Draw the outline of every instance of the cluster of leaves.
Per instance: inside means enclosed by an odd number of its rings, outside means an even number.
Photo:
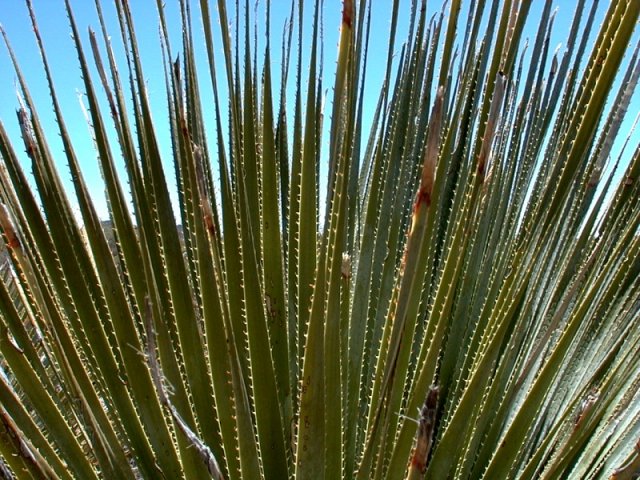
[[[523,36],[532,0],[472,1],[466,25],[459,19],[461,0],[429,19],[424,1],[412,1],[406,42],[395,45],[400,2],[393,2],[385,77],[372,121],[363,117],[370,22],[371,2],[344,0],[326,151],[320,149],[324,127],[319,1],[315,1],[312,30],[303,34],[303,2],[294,2],[283,42],[283,68],[274,83],[268,26],[262,68],[258,69],[247,0],[244,24],[230,32],[226,1],[216,2],[222,45],[215,46],[210,4],[200,1],[214,103],[205,110],[200,99],[189,1],[181,0],[182,30],[181,60],[174,61],[162,5],[158,2],[180,219],[175,219],[128,1],[115,0],[126,59],[125,77],[113,53],[98,0],[104,58],[96,35],[90,31],[90,47],[99,77],[93,78],[70,3],[66,1],[117,248],[114,256],[87,189],[58,101],[35,16],[28,2],[81,215],[74,214],[27,86],[11,51],[21,94],[18,121],[38,192],[31,191],[13,142],[0,122],[0,225],[9,254],[0,285],[0,434],[1,474],[9,478],[267,478],[553,478],[632,477],[639,469],[640,303],[640,145],[614,162],[608,161],[640,73],[637,46],[615,88],[640,12],[638,0],[612,1],[593,44],[589,42],[598,3],[579,0],[563,54],[549,52],[553,2],[545,2],[529,54]],[[122,158],[131,191],[123,191],[116,172]],[[326,198],[320,191],[322,162],[328,165]],[[207,147],[206,122],[213,124],[215,149]],[[216,55],[223,54],[225,73],[216,72]],[[117,147],[109,140],[109,121],[117,134]],[[227,99],[220,96],[220,82],[226,82]]]

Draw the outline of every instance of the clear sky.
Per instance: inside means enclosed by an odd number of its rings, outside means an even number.
[[[80,160],[82,169],[101,216],[108,217],[100,174],[87,125],[78,99],[84,89],[64,7],[64,0],[32,0],[53,72],[54,80],[64,115]],[[17,55],[57,157],[61,174],[70,189],[66,165],[57,133],[43,71],[25,4],[23,0],[0,0],[0,20]],[[152,0],[131,0],[135,26],[142,49],[142,61],[147,80],[156,126],[160,133],[168,131],[163,69],[159,40],[156,2]],[[366,89],[374,100],[368,103],[368,116],[372,115],[383,74],[387,48],[391,0],[373,0],[370,60]],[[10,63],[5,45],[0,45],[0,117],[19,151],[23,151],[15,113],[18,103],[16,99],[16,76]],[[330,102],[340,17],[341,2],[337,0],[324,0],[324,84],[327,89],[327,106]],[[279,47],[283,26],[291,4],[289,0],[272,0],[273,73],[277,74],[280,68]],[[89,49],[87,28],[100,29],[93,0],[71,0],[75,16],[83,35],[83,44]],[[204,106],[212,103],[199,10],[193,0],[196,46],[200,48],[201,88]],[[555,0],[559,10],[551,43],[551,50],[562,42],[567,34],[577,0]],[[174,54],[179,51],[180,41],[179,17],[176,0],[164,0]],[[123,60],[113,1],[102,2],[116,55]],[[410,1],[401,1],[400,28],[397,45],[403,40],[407,26]],[[534,0],[528,27],[532,37],[544,2],[540,0]],[[621,131],[628,130],[636,111],[640,110],[639,95],[637,91],[629,117]],[[170,172],[170,146],[167,135],[161,135],[161,147]],[[249,13],[257,19],[260,31],[264,31],[263,8]],[[311,1],[306,3],[306,34],[311,30]],[[442,8],[441,0],[431,0],[428,11],[432,13]],[[599,11],[600,19],[609,2],[601,1]],[[235,19],[233,2],[229,2],[231,20]],[[462,21],[469,1],[463,1]],[[210,2],[215,23],[215,2]],[[31,171],[25,155],[25,171]],[[113,142],[114,153],[118,153],[116,141]],[[627,154],[630,158],[634,145]],[[325,128],[329,121],[325,116]],[[219,74],[224,72],[221,64]],[[102,114],[108,114],[106,107]]]

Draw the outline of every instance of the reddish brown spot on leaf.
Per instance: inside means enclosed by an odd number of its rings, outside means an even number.
[[[416,442],[411,459],[411,467],[417,469],[421,474],[426,471],[429,452],[431,447],[436,419],[437,406],[439,391],[439,386],[432,385],[429,390],[420,414],[419,425]]]
[[[416,200],[414,208],[414,212],[421,204],[425,204],[428,208],[430,206],[431,202],[431,192],[426,190],[427,189],[419,189],[416,199]]]
[[[342,23],[351,28],[352,27],[354,12],[353,0],[344,0],[343,4],[342,17]]]

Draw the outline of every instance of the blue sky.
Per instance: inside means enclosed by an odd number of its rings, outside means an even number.
[[[72,132],[72,140],[79,154],[82,169],[101,216],[107,217],[106,203],[101,192],[103,187],[89,132],[79,99],[84,89],[63,0],[33,0],[40,33],[44,40],[55,83],[68,129]],[[25,3],[20,0],[0,0],[0,20],[16,53],[43,121],[51,133],[49,137],[53,151],[58,153],[60,171],[70,190],[62,146],[58,136],[43,70]],[[155,0],[135,1],[131,5],[138,39],[141,45],[143,66],[153,110],[155,125],[159,132],[166,163],[170,172],[170,144],[168,140],[168,129],[162,56],[159,39],[158,15]],[[22,147],[15,112],[18,105],[16,97],[16,77],[4,44],[0,49],[0,117],[21,154]],[[340,2],[327,2],[324,10],[325,68],[325,86],[330,88],[337,48],[341,7]],[[290,1],[275,1],[272,6],[273,58],[272,75],[280,75],[280,42],[286,18],[290,11]],[[192,2],[194,6],[195,42],[200,49],[201,94],[205,105],[212,105],[212,99],[200,13],[195,6],[199,2]],[[99,31],[99,23],[94,2],[90,0],[71,0],[73,11],[82,33],[85,48],[89,48],[87,28]],[[376,8],[372,16],[373,50],[381,53],[389,29],[388,8]],[[121,45],[115,9],[112,1],[103,1],[102,6],[113,42],[113,47],[124,71],[124,54]],[[165,10],[171,36],[174,55],[180,49],[180,26],[178,1],[165,1]],[[368,88],[376,92],[381,82],[383,63],[381,58],[373,65]],[[264,8],[249,13],[258,20],[259,31],[264,32]],[[304,27],[308,35],[311,30],[311,7],[306,4]],[[218,54],[219,74],[223,74],[222,54]],[[212,1],[212,21],[217,22],[215,7]],[[235,21],[235,13],[230,5],[230,21]],[[31,170],[25,155],[26,170]],[[290,81],[295,77],[292,71]],[[113,146],[117,153],[115,140]]]
[[[64,0],[33,0],[34,7],[46,47],[62,109],[81,163],[82,169],[101,216],[108,217],[99,170],[86,121],[79,100],[83,89],[83,85],[64,7]],[[25,4],[22,0],[0,0],[0,20],[16,53],[49,136],[52,148],[57,157],[61,174],[68,188],[72,189],[55,124],[43,71]],[[152,0],[132,0],[131,4],[137,33],[142,50],[142,61],[152,105],[155,123],[162,139],[161,147],[170,172],[170,147],[167,135],[161,134],[168,131],[162,60],[159,42],[156,2]],[[385,67],[391,0],[373,0],[370,54],[366,90],[375,100],[367,103],[369,117],[373,112]],[[18,105],[16,97],[16,76],[10,63],[6,49],[3,44],[0,48],[0,117],[11,137],[17,150],[22,151],[15,111]],[[326,105],[330,105],[333,69],[335,62],[341,4],[339,0],[326,0],[324,8],[324,84],[327,89]],[[279,43],[286,16],[290,8],[290,1],[272,0],[273,73],[278,75],[280,66]],[[90,0],[72,0],[75,17],[83,34],[83,42],[88,50],[87,27],[100,30],[94,2]],[[212,101],[199,12],[196,6],[198,2],[193,2],[196,44],[200,49],[201,89],[204,105],[210,105]],[[554,32],[550,45],[552,50],[563,41],[567,34],[575,6],[575,0],[555,0],[559,9]],[[165,0],[165,6],[174,55],[179,51],[180,35],[177,0]],[[124,63],[113,1],[103,1],[103,7],[116,54]],[[397,43],[398,49],[406,31],[410,0],[401,2],[400,29]],[[528,29],[532,38],[543,4],[542,0],[534,0]],[[635,112],[640,109],[638,92],[622,131],[628,130]],[[309,34],[311,27],[311,2],[305,2],[306,14],[305,33]],[[264,31],[263,9],[249,13],[257,18],[260,30]],[[432,13],[441,8],[441,1],[430,1],[428,9]],[[599,9],[600,19],[609,2],[603,1]],[[638,142],[636,134],[627,155],[631,154]],[[236,19],[232,8],[233,2],[229,2],[231,20]],[[463,1],[462,21],[469,2]],[[215,8],[212,1],[212,13],[215,22]],[[31,170],[25,157],[25,170]],[[113,144],[114,153],[118,153],[115,140]],[[224,71],[220,64],[219,75]],[[325,128],[329,121],[325,116]]]

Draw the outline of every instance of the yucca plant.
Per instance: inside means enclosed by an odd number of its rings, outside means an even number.
[[[257,43],[252,5],[234,6],[235,28],[230,27],[226,1],[197,4],[203,25],[194,26],[189,0],[180,0],[182,45],[171,45],[162,2],[157,2],[165,68],[166,90],[171,151],[163,152],[152,112],[129,2],[115,0],[120,36],[111,38],[98,0],[99,30],[86,46],[66,0],[95,146],[108,200],[108,230],[97,212],[81,170],[63,115],[31,3],[27,0],[65,152],[54,152],[5,34],[18,85],[17,118],[23,138],[11,138],[0,122],[0,223],[7,252],[0,285],[0,449],[2,478],[199,478],[257,479],[634,478],[640,471],[640,214],[638,137],[621,128],[640,74],[640,62],[633,34],[640,15],[639,0],[612,0],[602,18],[596,17],[598,3],[578,0],[563,50],[549,50],[555,17],[551,0],[533,17],[531,0],[451,2],[432,18],[419,0],[404,12],[398,1],[389,4],[390,29],[386,62],[378,94],[365,90],[371,11],[382,3],[343,1],[338,50],[330,104],[324,105],[322,3],[293,2],[283,38],[281,72],[273,70],[270,3],[264,5],[266,36]],[[203,28],[209,72],[197,72],[193,29]],[[58,168],[69,165],[79,214],[64,189]],[[201,101],[201,74],[209,73],[213,104]],[[117,37],[126,55],[120,60],[110,47]],[[396,40],[399,22],[408,26],[404,44]],[[24,170],[30,160],[35,190]],[[177,205],[170,200],[172,184],[177,185]],[[170,156],[175,172],[163,166]],[[372,119],[364,113],[377,104]]]

